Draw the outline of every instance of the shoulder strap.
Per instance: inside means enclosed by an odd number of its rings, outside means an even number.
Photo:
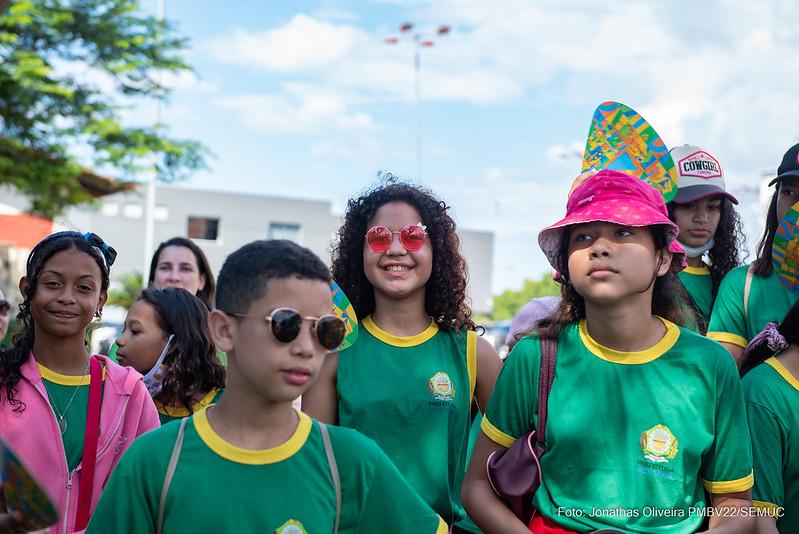
[[[467,331],[466,344],[466,360],[470,391],[470,405],[473,401],[477,377],[477,332],[472,330]]]
[[[169,488],[176,469],[181,452],[184,435],[185,427],[190,417],[186,417],[181,420],[179,429],[162,485],[162,490],[159,502],[156,534],[162,534],[166,500]]]
[[[748,300],[751,288],[753,277],[753,265],[750,264],[748,268],[747,268],[745,280],[743,300],[744,318],[748,317]]]
[[[546,426],[548,411],[548,399],[554,378],[554,374],[556,363],[557,346],[558,342],[557,339],[546,337],[539,337],[541,353],[539,384],[538,391],[538,427],[536,430],[536,441],[543,445],[545,442]]]
[[[335,495],[335,507],[336,509],[333,534],[338,534],[341,507],[341,490],[340,479],[334,451],[330,440],[328,428],[326,424],[318,422],[322,436],[323,443],[334,487]]]
[[[97,448],[98,443],[102,392],[103,386],[103,367],[99,359],[93,356],[90,360],[90,380],[87,416],[81,464],[82,472],[78,492],[78,504],[75,530],[84,530],[88,524],[92,499],[94,477],[95,473]]]

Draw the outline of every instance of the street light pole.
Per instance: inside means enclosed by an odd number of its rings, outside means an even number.
[[[435,44],[433,40],[423,38],[423,34],[417,32],[412,35],[412,43],[414,47],[414,104],[416,159],[416,181],[421,183],[422,175],[421,102],[421,55],[420,50],[424,47],[431,47]],[[414,24],[409,22],[400,25],[399,30],[401,34],[408,34],[413,30]],[[437,36],[443,36],[449,34],[451,28],[446,25],[440,25],[436,32]],[[385,39],[386,44],[397,44],[400,40],[396,37],[390,37]]]
[[[151,172],[147,180],[144,216],[145,229],[144,236],[142,280],[142,287],[147,287],[149,279],[149,268],[151,256],[153,251],[156,198],[156,185],[158,170],[158,154],[153,154]],[[159,27],[157,36],[159,49],[161,42],[163,29],[162,25],[165,15],[165,0],[157,0],[157,19],[159,23]],[[154,128],[158,128],[161,120],[161,97],[159,93],[154,104]],[[162,80],[160,68],[155,74],[159,87]]]

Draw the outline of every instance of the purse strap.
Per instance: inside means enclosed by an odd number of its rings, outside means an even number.
[[[341,507],[341,489],[340,478],[335,455],[330,439],[327,425],[318,421],[322,437],[324,448],[333,483],[335,495],[335,511],[334,528],[333,533],[338,534],[339,526]]]
[[[546,427],[548,412],[548,399],[554,379],[554,374],[556,362],[557,347],[558,343],[557,338],[543,337],[539,337],[541,352],[540,371],[539,376],[538,397],[538,426],[536,433],[536,440],[540,445],[545,445]]]
[[[96,357],[92,356],[90,362],[90,381],[88,405],[83,452],[81,464],[82,474],[79,484],[78,503],[76,522],[76,530],[80,531],[86,528],[89,518],[92,498],[96,461],[96,456],[99,433],[102,385],[102,365]]]
[[[162,489],[159,501],[156,529],[157,534],[161,534],[163,530],[163,525],[165,512],[166,500],[170,485],[177,467],[183,444],[185,428],[187,423],[191,416],[182,418],[180,425],[170,458],[162,485]]]

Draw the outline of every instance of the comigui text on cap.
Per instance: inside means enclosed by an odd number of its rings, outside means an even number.
[[[686,177],[694,177],[706,179],[723,177],[720,163],[712,156],[703,150],[699,150],[679,160],[678,167],[680,175]]]

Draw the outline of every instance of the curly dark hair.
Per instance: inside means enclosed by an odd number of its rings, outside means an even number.
[[[746,257],[747,253],[745,247],[746,239],[740,217],[730,199],[723,196],[718,197],[721,202],[720,220],[714,237],[715,241],[714,245],[708,252],[709,266],[712,282],[712,297],[714,301],[721,281],[728,272],[742,263],[742,259]],[[674,211],[679,204],[670,201],[667,205],[669,219],[676,221]]]
[[[101,292],[107,291],[109,284],[109,272],[108,261],[99,247],[87,241],[81,233],[68,231],[54,234],[43,239],[31,250],[26,263],[26,278],[27,284],[17,318],[23,328],[13,337],[13,347],[0,351],[0,393],[4,390],[6,398],[14,407],[13,411],[20,413],[26,408],[23,402],[15,398],[18,383],[21,378],[21,368],[27,360],[34,345],[35,337],[35,327],[31,311],[31,303],[35,295],[41,271],[46,261],[58,252],[74,249],[87,253],[96,261],[101,273]]]
[[[778,184],[772,196],[767,212],[766,222],[763,234],[758,244],[756,258],[752,265],[754,275],[762,277],[767,277],[772,274],[773,270],[772,259],[772,247],[778,225],[777,214],[777,206],[780,186]]]
[[[567,227],[563,234],[559,256],[559,279],[562,283],[561,292],[561,300],[558,308],[551,318],[543,321],[531,330],[539,332],[541,336],[557,339],[562,329],[568,324],[584,319],[586,315],[584,298],[578,293],[569,281],[568,265],[569,245],[572,227]],[[652,314],[662,317],[680,326],[694,322],[699,320],[694,309],[684,304],[688,299],[687,295],[675,272],[670,269],[667,274],[656,278],[654,282],[652,305]],[[650,226],[654,240],[656,250],[663,250],[668,248],[667,239],[664,225]]]
[[[163,363],[165,370],[160,391],[155,398],[165,406],[183,407],[190,412],[198,396],[205,394],[216,388],[223,388],[225,383],[225,369],[218,359],[207,322],[209,313],[204,301],[181,288],[149,288],[142,291],[137,300],[152,305],[159,328],[168,335],[174,335]]]
[[[375,307],[374,290],[366,276],[363,263],[364,243],[368,223],[380,207],[391,202],[402,202],[411,206],[419,212],[433,250],[432,272],[425,289],[425,309],[442,330],[453,329],[477,330],[477,326],[471,318],[472,313],[466,297],[467,271],[466,263],[460,252],[460,243],[455,222],[448,213],[449,206],[424,187],[399,181],[391,175],[387,181],[367,191],[360,196],[349,200],[343,224],[338,232],[338,239],[333,249],[332,273],[333,277],[348,297],[359,320],[373,313]]]

